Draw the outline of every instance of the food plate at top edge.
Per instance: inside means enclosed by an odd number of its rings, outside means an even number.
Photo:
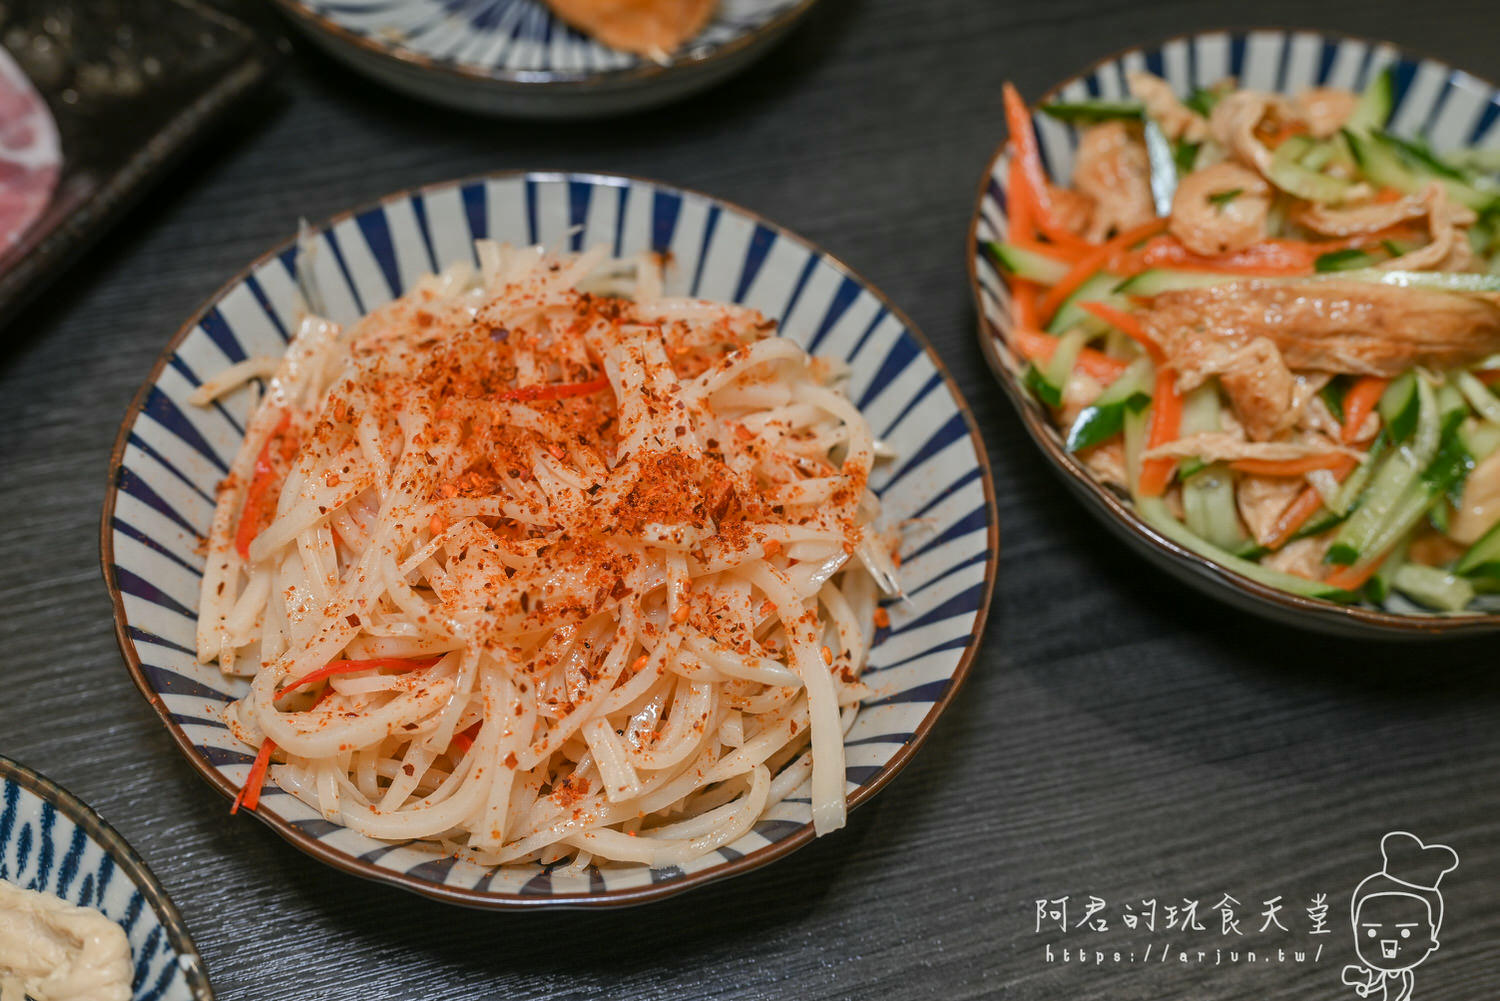
[[[856,807],[886,784],[921,744],[965,677],[980,640],[994,581],[998,536],[987,460],[971,414],[930,346],[897,308],[838,261],[789,232],[719,199],[642,179],[595,174],[501,173],[400,193],[333,219],[266,254],[214,295],[175,335],[125,418],[115,447],[102,523],[102,564],[114,603],[118,638],[130,671],[191,764],[228,798],[245,789],[257,754],[225,726],[225,707],[250,687],[194,657],[196,616],[215,492],[241,447],[254,390],[247,385],[205,408],[188,402],[198,386],[238,361],[284,351],[301,309],[296,275],[299,252],[316,277],[323,312],[345,323],[414,287],[422,275],[454,262],[474,262],[475,238],[573,252],[600,245],[622,258],[652,250],[666,264],[665,293],[750,306],[779,323],[780,334],[819,357],[847,362],[846,394],[895,458],[876,463],[868,478],[888,526],[901,526],[898,550],[903,598],[882,600],[862,682],[867,687],[844,737],[843,799]],[[302,850],[338,868],[449,902],[484,908],[615,905],[651,900],[758,867],[812,840],[814,815],[805,781],[733,841],[678,866],[590,865],[575,872],[537,862],[487,868],[425,843],[376,840],[330,820],[308,803],[267,781],[255,815]],[[568,393],[600,390],[578,383]],[[470,746],[486,739],[477,725]]]
[[[275,0],[280,8],[312,41],[353,68],[408,95],[468,111],[525,118],[558,119],[601,117],[649,108],[687,96],[739,72],[766,53],[808,14],[817,0],[719,0],[699,28],[669,51],[630,51],[601,42],[597,34],[578,29],[578,15],[565,22],[544,0],[396,0]],[[573,0],[571,6],[587,10],[589,4]]]
[[[1010,115],[1034,141],[1041,174],[1071,180],[1083,131],[1092,126],[1090,164],[1117,137],[1141,166],[1137,215],[1116,225],[1096,207],[1121,203],[1058,187],[1043,210],[1025,194],[1036,186],[1002,142],[982,179],[969,236],[969,269],[985,356],[1036,443],[1090,510],[1137,551],[1204,593],[1281,622],[1342,635],[1399,638],[1471,635],[1500,629],[1493,550],[1500,536],[1474,521],[1486,511],[1478,496],[1500,463],[1491,447],[1500,398],[1485,388],[1497,291],[1495,242],[1484,242],[1500,209],[1489,173],[1500,169],[1500,91],[1462,71],[1387,43],[1305,31],[1261,29],[1196,33],[1109,57],[1051,89],[1034,109],[1012,94]],[[1347,326],[1265,303],[1348,303],[1363,317],[1391,318],[1391,335],[1360,340],[1375,321]],[[1199,332],[1240,306],[1285,318],[1253,329],[1260,341],[1203,338]],[[1266,365],[1237,368],[1248,354],[1225,363],[1224,381],[1202,374],[1192,350],[1261,352],[1269,345]],[[1150,359],[1131,362],[1147,350],[1202,379],[1200,388],[1170,378],[1160,428],[1152,401],[1163,392]],[[1463,318],[1451,355],[1418,343],[1436,313]],[[1402,217],[1384,229],[1325,236],[1360,212]],[[1068,373],[1048,379],[1049,347],[1081,348]],[[1154,95],[1138,75],[1151,111],[1128,90],[1131,73],[1166,81]],[[1009,222],[1010,191],[1017,190],[1035,227]],[[1170,459],[1172,442],[1207,433],[1219,435],[1179,446],[1211,459]],[[1123,442],[1133,449],[1113,473],[1101,454]],[[1250,119],[1241,138],[1225,123],[1240,110]],[[1263,387],[1276,407],[1259,407],[1245,387]],[[1078,415],[1043,404],[1068,392]],[[1294,417],[1289,429],[1269,422],[1277,406]],[[1411,368],[1410,375],[1370,350],[1372,343]],[[1161,460],[1139,459],[1151,447],[1166,447]],[[1061,212],[1085,212],[1068,229]]]
[[[74,907],[93,909],[122,928],[130,950],[133,972],[130,987],[132,1001],[211,1001],[214,995],[206,972],[179,913],[143,861],[115,830],[78,799],[43,776],[0,755],[0,879],[25,891],[52,896]]]

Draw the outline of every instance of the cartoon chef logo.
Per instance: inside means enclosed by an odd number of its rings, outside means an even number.
[[[1427,845],[1410,833],[1399,831],[1387,834],[1381,841],[1382,869],[1363,879],[1352,896],[1351,911],[1357,953],[1362,963],[1345,966],[1342,983],[1353,987],[1359,998],[1379,997],[1383,1001],[1410,1001],[1415,981],[1412,971],[1439,947],[1438,936],[1443,916],[1443,899],[1438,887],[1443,877],[1459,865],[1457,853],[1446,845]]]

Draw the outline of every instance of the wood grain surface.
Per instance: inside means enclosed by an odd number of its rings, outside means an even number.
[[[1379,836],[1399,827],[1456,847],[1463,863],[1445,882],[1444,946],[1416,971],[1417,997],[1482,998],[1499,989],[1500,685],[1494,642],[1447,646],[1357,645],[1276,628],[1196,595],[1135,559],[1066,495],[991,382],[975,343],[962,243],[978,178],[1002,128],[997,87],[1009,77],[1031,96],[1095,58],[1130,44],[1246,18],[1391,38],[1481,75],[1496,74],[1494,3],[1276,0],[1236,9],[1220,3],[1101,0],[829,0],[758,69],[696,100],[634,118],[584,125],[517,124],[462,117],[387,94],[299,43],[271,94],[243,113],[0,336],[0,752],[43,771],[93,805],[141,852],[180,905],[222,999],[739,998],[1353,998],[1338,969],[1354,959],[1348,906],[1356,882],[1379,867]],[[128,678],[115,645],[96,549],[108,451],[126,405],[163,344],[194,305],[296,224],[405,187],[493,168],[548,167],[631,172],[699,188],[758,210],[825,246],[883,288],[932,338],[974,406],[995,470],[1003,546],[997,594],[984,647],[967,687],[908,770],[837,834],[759,872],[645,908],[613,913],[480,914],[439,905],[322,868],[227,806],[185,764]],[[1124,928],[1120,903],[1199,899],[1203,933]],[[1108,931],[1037,929],[1035,900],[1071,895],[1070,924],[1089,894],[1107,900]],[[1062,947],[1153,949],[1152,962],[1061,963]],[[1241,937],[1222,937],[1214,905],[1225,892],[1242,902]],[[1310,938],[1303,906],[1326,893],[1331,935]],[[1290,930],[1259,933],[1261,902],[1278,895]],[[1275,949],[1322,945],[1317,962],[1272,961]],[[1242,950],[1216,964],[1213,948]]]

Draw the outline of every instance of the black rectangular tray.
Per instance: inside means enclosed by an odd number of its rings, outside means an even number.
[[[191,145],[213,127],[239,101],[267,79],[276,58],[275,49],[239,20],[195,0],[10,0],[0,5],[0,40],[46,100],[57,122],[64,160],[52,201],[31,228],[0,257],[0,322],[10,317],[118,219]]]

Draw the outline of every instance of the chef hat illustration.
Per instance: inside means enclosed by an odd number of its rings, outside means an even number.
[[[1386,834],[1381,843],[1381,850],[1384,861],[1382,873],[1393,880],[1420,889],[1436,891],[1443,877],[1458,867],[1459,861],[1456,852],[1446,845],[1426,845],[1417,837],[1406,832],[1397,831]]]
[[[1354,891],[1351,910],[1357,916],[1359,905],[1367,897],[1377,893],[1402,892],[1427,899],[1435,934],[1442,924],[1443,902],[1438,887],[1444,876],[1458,867],[1458,855],[1452,848],[1441,844],[1427,845],[1410,833],[1397,831],[1386,834],[1381,840],[1382,870],[1365,878]]]

